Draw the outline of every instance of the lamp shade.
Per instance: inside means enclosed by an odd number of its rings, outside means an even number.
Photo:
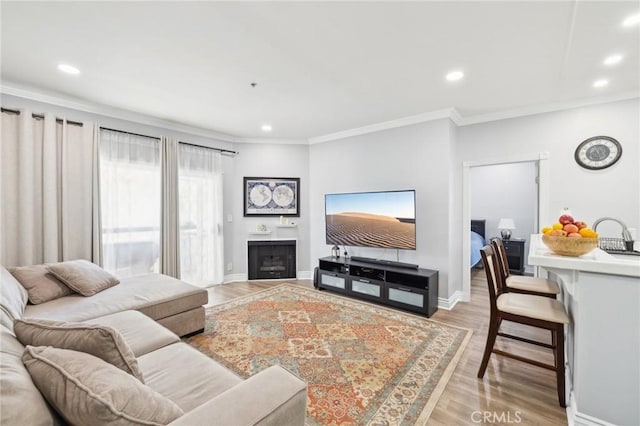
[[[513,219],[511,218],[501,218],[498,225],[497,229],[506,229],[511,230],[516,229],[516,227]]]

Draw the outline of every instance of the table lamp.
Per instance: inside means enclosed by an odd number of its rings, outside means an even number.
[[[512,218],[501,218],[499,222],[498,227],[501,231],[501,235],[502,239],[507,240],[511,238],[511,230],[516,229],[514,221]]]

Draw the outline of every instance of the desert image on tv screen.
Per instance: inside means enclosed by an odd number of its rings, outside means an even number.
[[[325,196],[326,226],[327,244],[350,246],[359,246],[383,248],[416,249],[415,214],[415,202],[414,191],[396,191],[392,192],[358,193],[348,194],[329,194]]]

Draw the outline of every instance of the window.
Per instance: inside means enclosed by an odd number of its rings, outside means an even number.
[[[222,188],[222,177],[221,154],[211,149],[179,143],[179,167],[178,171],[179,181],[180,261],[181,279],[194,284],[203,285],[215,284],[223,282],[223,277]]]
[[[160,148],[158,139],[108,130],[100,129],[100,184],[103,257],[103,265],[105,269],[121,277],[159,271],[161,199]]]

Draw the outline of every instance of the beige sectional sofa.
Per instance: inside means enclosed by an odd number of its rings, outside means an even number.
[[[0,267],[1,293],[0,319],[0,425],[47,425],[68,423],[84,407],[85,401],[77,401],[77,394],[59,395],[62,388],[66,393],[75,382],[67,377],[67,370],[48,358],[41,366],[54,369],[69,384],[61,387],[35,376],[31,364],[27,370],[26,364],[37,362],[42,354],[58,350],[42,347],[24,346],[14,332],[14,321],[18,319],[43,319],[104,326],[116,330],[133,354],[144,383],[130,375],[117,371],[124,384],[132,383],[137,391],[126,404],[128,411],[135,407],[135,395],[155,394],[161,403],[153,408],[157,414],[163,410],[173,413],[170,422],[138,422],[117,410],[117,401],[106,403],[108,415],[118,417],[117,424],[226,425],[304,425],[306,408],[306,383],[279,366],[273,366],[245,380],[180,340],[179,336],[203,330],[204,324],[204,305],[207,301],[206,291],[166,276],[156,274],[124,279],[118,284],[89,297],[73,294],[36,305],[27,304],[28,296],[26,290],[4,267]],[[97,384],[99,389],[117,386],[119,379]],[[69,414],[56,405],[57,412],[52,406],[59,397]],[[150,411],[152,404],[146,401],[138,409]],[[115,367],[96,359],[112,374]],[[93,380],[99,375],[90,372],[83,372]],[[68,353],[82,357],[86,354],[73,351]],[[123,388],[127,392],[132,386],[127,385]],[[63,418],[57,411],[64,412]]]

